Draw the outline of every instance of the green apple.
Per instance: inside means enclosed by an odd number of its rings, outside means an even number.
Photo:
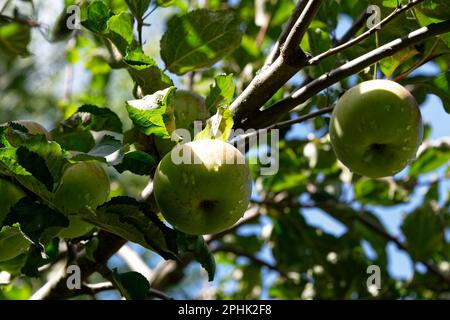
[[[241,218],[248,206],[252,188],[250,171],[241,152],[231,145],[220,140],[198,140],[184,144],[165,156],[159,164],[154,177],[154,194],[162,214],[166,220],[176,228],[186,233],[195,235],[216,233],[225,230]],[[181,164],[178,157],[184,157],[185,161]]]
[[[25,197],[25,193],[18,187],[10,181],[4,179],[0,179],[0,225],[8,213],[11,207],[15,205],[21,198]]]
[[[338,101],[333,111],[330,123],[330,135],[331,143],[338,159],[353,172],[373,178],[393,175],[403,169],[416,155],[417,150],[422,141],[423,135],[423,127],[420,110],[416,101],[406,88],[395,82],[387,80],[371,80],[359,84],[347,91]]]
[[[24,238],[17,227],[4,227],[3,229],[0,227],[0,261],[3,261],[11,259],[19,255],[29,247],[30,243],[27,239]],[[25,194],[22,190],[12,183],[4,179],[0,179],[0,226],[8,213],[11,207],[15,205],[21,198],[25,197]]]
[[[170,119],[166,126],[170,134],[173,130],[182,128],[188,130],[191,135],[191,140],[193,139],[194,127],[194,122],[206,120],[210,115],[206,107],[204,98],[195,93],[183,90],[176,90],[169,99],[166,115]],[[169,152],[177,143],[169,139],[156,138],[155,142],[157,149],[161,156],[163,156]]]
[[[61,182],[54,194],[54,205],[66,214],[75,214],[88,207],[93,209],[106,202],[109,196],[110,188],[110,182],[108,174],[100,163],[94,162],[79,162],[67,168],[62,177]]]
[[[63,229],[59,232],[58,236],[62,238],[69,239],[77,238],[82,236],[86,234],[91,231],[94,227],[92,224],[85,222],[78,217],[74,216],[69,216],[69,227]]]
[[[8,226],[1,229],[0,234],[0,262],[6,261],[14,258],[18,256],[24,252],[30,245],[32,243],[25,238],[17,227],[8,227]]]

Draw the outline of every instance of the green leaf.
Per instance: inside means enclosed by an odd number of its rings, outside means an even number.
[[[44,184],[49,191],[53,190],[54,181],[52,176],[48,168],[44,159],[38,154],[31,151],[26,148],[21,146],[16,152],[17,156],[18,163],[34,176],[36,178]]]
[[[94,148],[87,153],[81,153],[73,155],[71,158],[72,161],[85,161],[94,160],[104,162],[106,162],[111,165],[115,165],[121,163],[126,146],[125,148],[120,141],[113,137],[106,134],[94,147]]]
[[[408,79],[408,78],[403,81],[402,84],[411,84],[417,87],[426,94],[434,94],[440,98],[443,104],[445,111],[450,114],[450,73],[447,72],[435,77],[428,77],[420,76]]]
[[[128,52],[124,59],[124,61],[127,66],[128,71],[135,82],[140,88],[143,95],[149,95],[169,87],[173,85],[172,80],[159,68],[154,60],[143,53],[139,48]]]
[[[128,300],[144,300],[147,296],[150,289],[150,285],[147,279],[141,274],[137,272],[118,273],[115,268],[113,272],[113,277],[115,284],[118,288],[122,295]]]
[[[234,124],[233,119],[231,112],[228,107],[221,107],[217,109],[216,114],[207,120],[206,128],[195,136],[194,140],[211,139],[219,139],[227,142]]]
[[[430,147],[423,151],[415,161],[411,165],[409,173],[410,177],[414,177],[434,170],[449,162],[450,160],[450,146],[446,144],[442,144],[441,146],[434,147]]]
[[[115,15],[110,18],[107,23],[107,36],[114,44],[118,48],[122,54],[125,54],[127,49],[129,45],[131,45],[134,39],[133,36],[133,16],[127,12],[123,12],[118,15]]]
[[[72,127],[76,127],[94,131],[104,131],[104,130],[113,132],[122,133],[122,123],[118,115],[108,108],[103,108],[92,105],[83,105],[70,118],[64,121],[64,124]]]
[[[21,232],[37,246],[39,245],[39,241],[43,232],[50,227],[69,227],[69,221],[67,217],[56,211],[51,209],[45,205],[35,202],[28,198],[23,198],[11,208],[9,213],[2,224],[12,226],[19,222]]]
[[[408,201],[408,196],[407,191],[393,181],[370,179],[362,178],[356,182],[354,186],[355,194],[355,200],[359,201],[366,204],[385,205],[392,205],[400,203],[404,203]]]
[[[97,0],[90,3],[87,9],[87,19],[81,22],[82,25],[91,31],[97,33],[101,33],[107,29],[107,23],[110,16],[110,11],[107,5],[103,1]]]
[[[111,200],[97,209],[95,213],[82,213],[83,219],[107,231],[120,236],[128,240],[139,244],[146,248],[153,250],[160,254],[163,258],[172,259],[176,257],[177,249],[174,243],[176,235],[173,230],[164,225],[160,219],[143,204],[136,201],[135,199],[127,197],[116,197]]]
[[[120,174],[127,170],[135,174],[142,175],[149,175],[152,169],[156,167],[157,164],[154,158],[150,155],[144,152],[140,151],[133,151],[125,154],[123,158],[121,163],[115,166],[115,167]]]
[[[405,236],[408,250],[414,259],[421,261],[425,261],[431,258],[434,254],[439,252],[443,248],[445,240],[444,239],[444,225],[442,217],[436,212],[433,209],[429,204],[425,204],[408,215],[404,221],[401,228]]]
[[[126,2],[130,10],[135,17],[139,19],[142,18],[145,13],[148,9],[151,2],[151,0],[126,0]]]
[[[164,117],[168,103],[168,99],[171,93],[176,88],[171,87],[164,90],[158,91],[152,95],[148,95],[141,99],[137,100],[132,100],[127,102],[127,110],[131,119],[136,127],[145,134],[148,135],[154,134],[156,136],[164,138],[169,138],[170,136],[167,130]]]
[[[31,40],[31,34],[30,27],[22,23],[16,22],[11,23],[0,23],[0,50],[3,51],[9,55],[15,56],[19,55],[24,57],[30,54],[27,47]]]
[[[386,58],[381,60],[379,64],[382,72],[385,76],[386,78],[390,78],[395,71],[401,64],[405,62],[419,53],[414,47],[408,47]]]
[[[177,244],[179,248],[180,252],[189,252],[193,253],[196,259],[208,273],[209,281],[213,281],[214,279],[216,267],[214,256],[207,245],[202,236],[198,236],[183,234],[185,233],[178,232],[177,237]]]
[[[229,10],[219,11],[212,11],[204,9],[200,9],[188,13],[182,16],[172,18],[168,23],[167,30],[161,40],[161,56],[165,63],[167,68],[172,72],[180,75],[189,71],[200,70],[211,66],[228,54],[236,49],[240,44],[242,36],[239,26],[239,22],[234,12]]]
[[[210,87],[210,92],[206,99],[206,106],[209,112],[212,114],[216,112],[217,108],[227,106],[230,104],[233,98],[235,90],[235,86],[233,80],[233,74],[225,75],[227,74],[222,74],[215,77],[214,82]]]
[[[175,1],[176,0],[156,0],[157,5],[163,7],[167,7],[172,5]]]

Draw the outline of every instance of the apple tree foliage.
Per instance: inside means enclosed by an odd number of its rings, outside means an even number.
[[[408,88],[422,107],[432,94],[437,102],[425,111],[447,116],[450,112],[450,19],[447,0],[306,1],[238,1],[128,0],[56,1],[4,1],[0,10],[0,122],[31,118],[51,129],[49,142],[44,134],[31,134],[24,126],[11,124],[0,128],[0,178],[14,184],[26,195],[10,207],[0,226],[0,251],[15,248],[7,239],[19,236],[28,244],[13,258],[0,261],[0,299],[26,299],[32,296],[48,299],[93,298],[98,292],[90,284],[108,281],[103,287],[128,299],[159,298],[254,298],[266,297],[284,299],[315,298],[450,298],[450,190],[450,129],[446,122],[440,136],[432,135],[435,128],[426,122],[425,138],[416,160],[401,174],[383,179],[371,179],[351,173],[338,162],[330,145],[328,134],[329,112],[339,97],[357,83],[374,78],[374,67],[378,77],[394,80]],[[177,89],[191,91],[203,97],[210,116],[199,136],[228,140],[231,129],[279,128],[279,171],[273,175],[261,175],[261,163],[251,163],[255,193],[244,221],[226,232],[202,237],[185,234],[164,223],[148,184],[161,158],[154,141],[169,138],[176,126],[172,96]],[[82,162],[97,162],[107,167],[111,182],[110,200],[96,208],[86,207],[75,215],[95,228],[75,239],[60,239],[58,232],[69,225],[70,215],[55,206],[55,193],[68,166]],[[124,244],[134,249],[149,266],[145,276],[128,260],[110,260]],[[68,273],[51,280],[60,266],[80,265],[83,287],[71,290],[66,287]],[[412,275],[405,279],[392,273],[392,251],[402,252],[411,261]],[[368,266],[378,265],[381,288],[367,287]],[[376,21],[368,6],[376,5],[381,15]],[[91,187],[97,183],[87,171],[84,182]],[[211,280],[211,289],[198,291],[198,286]],[[311,216],[325,217],[322,223],[311,223]],[[57,283],[49,290],[43,285],[49,280]],[[399,226],[386,225],[394,216]],[[258,153],[249,152],[249,161]],[[339,233],[329,225],[339,225]]]

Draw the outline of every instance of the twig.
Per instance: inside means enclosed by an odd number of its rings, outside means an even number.
[[[409,2],[403,6],[398,7],[385,18],[368,30],[357,37],[344,43],[330,49],[310,59],[309,64],[316,64],[325,58],[335,54],[348,48],[360,42],[365,39],[385,25],[401,13],[409,9],[425,0],[414,0]]]
[[[92,284],[83,283],[82,286],[82,290],[81,288],[79,292],[78,290],[78,294],[82,294],[84,293],[89,294],[93,294],[94,295],[101,292],[113,290],[117,290],[111,282],[107,281],[108,282],[104,282]],[[173,298],[163,292],[160,291],[152,288],[150,288],[149,292],[149,296],[151,296],[159,298],[163,300],[174,300]]]
[[[322,3],[322,0],[309,0],[304,9],[301,13],[299,17],[292,27],[287,36],[285,41],[280,50],[280,54],[284,56],[286,61],[294,61],[298,59],[298,55],[300,48],[300,44],[311,22],[316,15]]]
[[[414,31],[402,38],[396,39],[359,57],[354,59],[335,69],[323,75],[296,91],[291,95],[280,100],[265,110],[260,112],[258,116],[246,123],[245,127],[261,128],[282,118],[285,114],[298,105],[306,101],[312,96],[335,83],[351,75],[360,71],[376,62],[397,52],[411,45],[440,34],[442,34],[450,31],[450,20],[446,20],[438,23],[434,23]]]
[[[367,12],[365,10],[354,22],[353,24],[345,33],[336,43],[336,46],[339,46],[347,42],[352,39],[355,34],[363,27],[366,22],[367,18],[371,15]]]
[[[284,43],[290,31],[293,27],[298,18],[308,2],[308,0],[299,0],[296,5],[283,30],[278,40],[273,47],[271,52],[266,59],[265,63],[263,68],[268,66],[272,64],[278,57],[280,52],[280,48]]]
[[[234,255],[243,257],[247,258],[252,262],[260,266],[266,267],[271,270],[277,272],[281,275],[286,278],[288,278],[288,276],[282,271],[280,271],[278,267],[267,262],[253,255],[237,249],[233,247],[226,245],[220,245],[215,248],[211,250],[214,252],[228,252],[234,254]]]
[[[1,14],[5,11],[9,4],[10,4],[11,0],[6,0],[5,4],[3,6],[0,10],[0,14]]]
[[[299,44],[309,24],[315,16],[322,0],[309,0],[303,11],[301,13],[288,34],[285,42],[280,50],[280,54],[273,63],[260,70],[245,89],[233,102],[229,107],[235,119],[235,126],[238,127],[245,123],[256,113],[258,113],[260,108],[294,75],[305,66],[308,60],[308,56],[300,49]]]

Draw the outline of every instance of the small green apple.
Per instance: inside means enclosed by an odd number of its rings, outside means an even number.
[[[30,243],[27,239],[24,238],[17,227],[8,227],[2,228],[0,227],[0,261],[3,261],[11,259],[19,255],[29,247]],[[22,190],[12,183],[4,179],[0,179],[0,226],[2,223],[11,207],[15,205],[21,198],[25,197],[25,193]]]
[[[174,130],[182,128],[188,130],[191,135],[191,140],[193,139],[194,127],[194,122],[206,120],[210,115],[206,107],[204,98],[197,94],[189,91],[181,90],[176,90],[169,99],[167,110],[167,115],[170,120],[166,125],[167,128],[170,133]],[[166,155],[177,143],[169,139],[156,138],[155,142],[157,149],[161,156]]]
[[[0,179],[0,224],[2,223],[9,211],[11,207],[15,205],[21,198],[25,197],[25,193],[18,187],[10,181],[4,179]]]
[[[423,127],[420,110],[416,101],[406,88],[395,82],[387,80],[371,80],[359,84],[347,91],[338,101],[333,111],[330,123],[330,133],[331,143],[338,159],[353,172],[373,178],[393,175],[403,169],[416,155],[417,150],[422,141],[423,135]]]
[[[68,239],[72,239],[80,237],[86,234],[91,231],[94,227],[93,225],[82,220],[78,217],[74,216],[69,216],[69,227],[63,229],[59,232],[58,236],[61,238]]]
[[[101,164],[94,162],[79,162],[67,168],[62,177],[61,182],[54,194],[54,205],[66,214],[74,214],[87,207],[94,209],[108,200],[110,189],[110,181],[107,173]]]
[[[176,228],[186,233],[195,235],[216,233],[225,230],[239,220],[248,207],[252,185],[250,170],[241,152],[231,145],[220,140],[198,140],[181,145],[178,154],[175,149],[164,157],[158,166],[154,179],[154,192],[156,200],[165,219]],[[177,156],[184,157],[186,161],[181,164],[179,160],[174,160]]]

